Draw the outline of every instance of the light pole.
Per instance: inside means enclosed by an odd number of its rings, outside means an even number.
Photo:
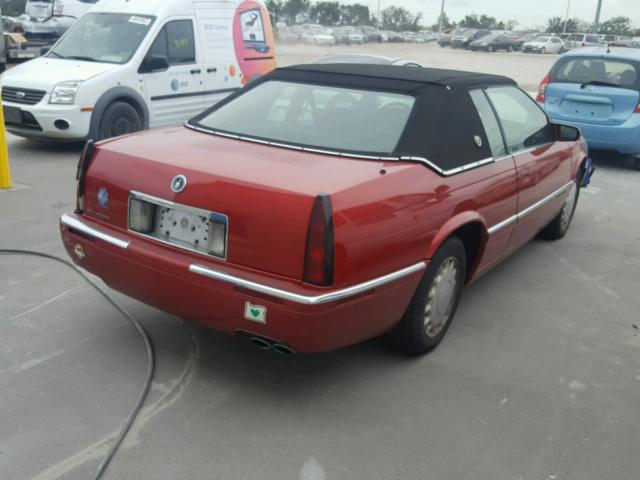
[[[444,16],[445,0],[442,0],[441,4],[441,8],[439,20],[439,29],[438,31],[439,35],[442,35],[443,25]]]
[[[599,23],[602,5],[602,0],[598,0],[596,15],[593,27],[593,33],[597,34],[598,30]]]
[[[565,19],[563,27],[563,34],[567,32],[566,31],[568,20],[571,2],[571,0],[567,0],[567,6],[566,10]]]

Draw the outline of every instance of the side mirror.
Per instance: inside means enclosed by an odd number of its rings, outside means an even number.
[[[564,125],[556,125],[558,134],[557,137],[559,141],[577,141],[580,137],[580,130],[575,127]]]
[[[167,57],[163,55],[150,55],[145,58],[142,63],[139,70],[140,73],[147,73],[167,70],[169,67],[169,62]]]

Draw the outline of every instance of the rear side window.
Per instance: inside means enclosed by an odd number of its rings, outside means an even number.
[[[529,96],[515,87],[493,87],[485,90],[496,111],[503,128],[507,143],[512,154],[523,150],[549,143],[554,140],[552,127],[549,123],[545,114]]]
[[[505,146],[499,124],[496,118],[493,110],[486,96],[481,89],[470,91],[470,95],[479,115],[487,137],[493,157],[505,156],[506,152]]]
[[[623,60],[611,60],[599,58],[569,58],[561,61],[553,70],[551,80],[555,82],[572,83],[578,83],[583,84],[589,82],[599,82],[629,89],[640,90],[640,77],[638,67],[635,63],[628,62]]]
[[[149,51],[149,55],[161,55],[167,57],[170,65],[175,65],[195,63],[195,50],[193,25],[191,20],[178,20],[169,22],[165,25],[156,38]]]

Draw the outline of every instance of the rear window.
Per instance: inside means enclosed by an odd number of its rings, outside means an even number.
[[[552,81],[556,82],[571,83],[578,83],[582,84],[590,82],[596,82],[629,89],[640,90],[640,78],[638,64],[621,60],[611,60],[599,58],[568,58],[560,61],[552,71]]]
[[[388,154],[394,151],[404,130],[415,101],[414,97],[405,94],[334,87],[273,80],[258,85],[219,107],[196,118],[191,122],[201,127],[232,134],[283,143],[322,149],[373,154]]]

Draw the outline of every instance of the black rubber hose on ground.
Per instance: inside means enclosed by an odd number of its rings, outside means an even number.
[[[102,296],[120,313],[127,319],[140,335],[145,345],[147,356],[147,368],[145,380],[137,398],[134,406],[128,415],[122,427],[113,444],[98,466],[95,474],[92,480],[98,480],[102,478],[109,464],[114,457],[141,409],[149,392],[155,369],[155,357],[152,343],[147,333],[137,319],[117,303],[90,278],[76,266],[72,263],[57,256],[42,252],[20,249],[0,249],[0,254],[31,256],[43,258],[61,263],[75,271],[79,275]]]

